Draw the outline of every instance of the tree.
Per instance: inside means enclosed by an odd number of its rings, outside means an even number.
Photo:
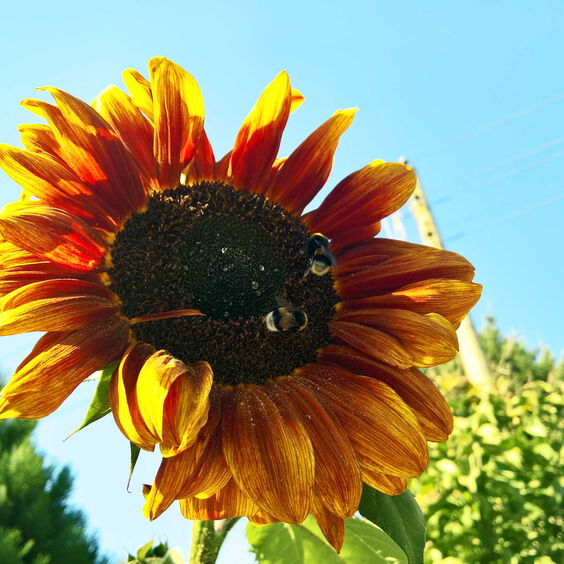
[[[69,508],[68,499],[72,486],[72,478],[69,467],[65,467],[60,470],[45,464],[43,456],[37,452],[30,439],[36,423],[22,420],[0,420],[0,562],[15,564],[106,564],[107,559],[99,556],[97,543],[94,537],[86,533],[86,519],[81,511]]]
[[[503,564],[531,563],[546,564],[562,562],[564,557],[564,534],[563,486],[561,467],[562,434],[561,428],[564,387],[564,361],[557,364],[547,350],[529,351],[521,342],[501,336],[492,319],[479,337],[494,375],[495,387],[489,398],[483,399],[465,378],[456,362],[427,371],[446,397],[455,415],[455,428],[447,443],[430,445],[431,462],[428,469],[419,479],[410,483],[427,519],[427,562]]]

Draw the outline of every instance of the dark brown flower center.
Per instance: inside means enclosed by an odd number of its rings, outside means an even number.
[[[331,275],[302,277],[308,268],[307,242],[311,234],[300,220],[263,196],[236,190],[226,184],[204,182],[194,186],[185,186],[152,195],[146,211],[131,218],[117,236],[112,249],[111,289],[122,299],[125,314],[131,318],[147,314],[190,308],[199,309],[205,316],[175,318],[136,324],[131,327],[138,339],[165,350],[187,363],[206,359],[213,368],[215,382],[233,385],[240,383],[262,383],[269,378],[288,374],[297,367],[315,361],[317,351],[331,341],[327,324],[337,300]],[[269,331],[264,317],[283,304],[307,314],[308,324],[302,331]]]

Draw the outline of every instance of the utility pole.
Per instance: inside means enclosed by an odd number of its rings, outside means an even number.
[[[492,388],[492,379],[484,353],[480,346],[476,332],[469,315],[462,320],[457,332],[459,343],[459,353],[464,372],[470,383],[474,385],[484,395],[488,395]],[[419,234],[423,244],[441,249],[445,249],[437,226],[423,190],[418,179],[415,189],[410,199],[410,206],[418,227]],[[400,162],[407,163],[407,159],[401,157]]]

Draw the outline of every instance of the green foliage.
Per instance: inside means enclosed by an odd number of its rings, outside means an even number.
[[[174,549],[169,549],[167,543],[160,543],[154,546],[153,545],[154,540],[151,540],[137,550],[135,555],[130,554],[124,563],[141,564],[184,564],[182,557],[178,551]]]
[[[326,541],[311,515],[304,523],[297,525],[277,523],[262,527],[256,527],[249,523],[247,527],[247,536],[256,559],[261,564],[310,564],[314,563],[333,564],[407,564],[407,558],[403,552],[386,533],[365,519],[346,519],[345,524],[345,543],[339,555]]]
[[[495,391],[483,401],[462,376],[456,362],[427,372],[446,396],[455,416],[455,430],[447,443],[431,445],[431,460],[428,470],[411,485],[427,519],[427,562],[508,564],[564,562],[562,457],[563,441],[561,428],[564,387],[564,362],[556,366],[548,351],[532,352],[513,339],[502,338],[491,321],[480,337],[495,380]]]
[[[118,363],[114,362],[102,368],[96,389],[84,419],[80,426],[69,436],[71,436],[91,424],[100,419],[111,412],[109,393],[110,381],[113,373]]]
[[[384,530],[402,549],[408,558],[409,564],[423,564],[423,557],[425,542],[425,519],[412,493],[408,490],[399,495],[390,496],[373,489],[364,484],[359,510],[361,515]]]
[[[37,453],[29,438],[36,423],[20,420],[0,420],[0,562],[14,564],[87,564],[108,562],[99,556],[96,541],[85,533],[86,522],[82,512],[70,509],[66,503],[72,486],[71,474],[67,466],[59,471],[45,464],[42,456]]]

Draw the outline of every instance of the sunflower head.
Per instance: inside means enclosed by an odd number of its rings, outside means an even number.
[[[283,71],[267,86],[239,130],[232,151],[217,159],[204,129],[204,103],[195,79],[175,63],[159,56],[149,62],[149,79],[130,69],[123,74],[128,93],[111,85],[90,106],[58,88],[46,88],[56,103],[25,99],[23,104],[47,123],[21,125],[23,149],[0,145],[0,166],[23,187],[22,201],[6,206],[0,215],[0,336],[30,331],[45,331],[1,394],[0,417],[40,418],[54,411],[89,374],[117,360],[110,387],[110,403],[117,426],[128,439],[147,451],[159,446],[163,461],[152,486],[146,490],[145,515],[154,519],[177,499],[187,519],[218,519],[245,515],[254,523],[301,522],[311,513],[337,550],[343,542],[343,521],[358,509],[362,482],[391,495],[404,491],[407,479],[421,474],[427,463],[427,441],[445,440],[452,428],[452,416],[440,393],[420,369],[452,360],[457,351],[456,327],[479,297],[480,286],[472,282],[473,266],[456,253],[378,237],[381,220],[405,204],[416,184],[415,172],[405,164],[375,161],[340,181],[316,209],[303,213],[328,179],[339,139],[354,119],[355,109],[337,111],[285,158],[277,157],[288,115],[304,101]]]

